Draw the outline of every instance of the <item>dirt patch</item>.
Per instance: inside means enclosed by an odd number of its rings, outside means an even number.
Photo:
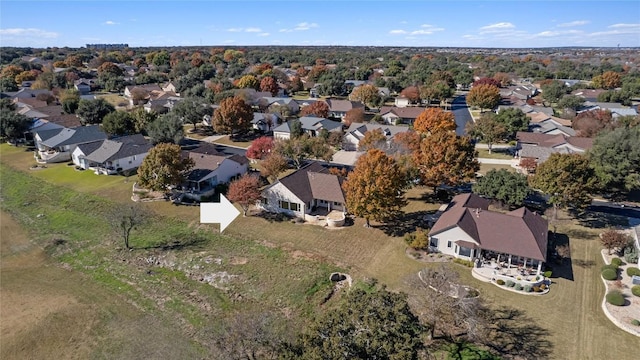
[[[442,254],[436,253],[429,253],[426,251],[420,250],[416,250],[408,247],[405,251],[406,256],[414,260],[428,263],[443,262],[451,262],[451,257]]]
[[[232,265],[243,265],[247,263],[248,261],[248,259],[244,257],[234,257],[230,259],[229,263]]]

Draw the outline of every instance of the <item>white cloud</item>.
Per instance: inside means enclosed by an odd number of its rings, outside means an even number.
[[[625,29],[640,29],[640,23],[636,24],[632,24],[618,23],[619,24],[615,24],[608,26],[608,28]]]
[[[294,30],[290,29],[280,29],[279,32],[291,32]]]
[[[0,29],[0,35],[4,36],[19,37],[30,37],[51,38],[56,38],[60,35],[58,33],[44,30],[35,28],[10,28],[6,29]]]
[[[259,33],[263,31],[259,28],[247,28],[246,27],[245,32],[252,32]]]
[[[265,37],[270,35],[270,33],[264,32],[257,34],[257,36]]]
[[[104,25],[115,25],[119,24],[119,23],[109,20],[107,21],[105,21]]]
[[[230,28],[226,30],[229,32],[242,32],[243,30],[243,28]]]
[[[509,22],[499,22],[501,23],[497,23],[481,27],[480,30],[480,34],[491,33],[510,31],[510,30],[515,29],[515,25]]]
[[[388,33],[396,35],[403,34],[407,34],[407,31],[398,29],[394,30],[392,30]]]
[[[573,21],[565,23],[562,23],[556,26],[560,27],[572,27],[585,25],[590,23],[590,21],[584,20],[576,20],[578,21]]]
[[[304,22],[297,24],[294,30],[299,31],[309,30],[309,29],[318,27],[318,24],[316,23],[311,23]]]
[[[574,35],[583,34],[583,31],[575,30],[568,30],[564,31],[543,31],[539,33],[532,35],[533,38],[542,37],[554,37],[561,36]]]
[[[442,31],[445,29],[443,28],[435,27],[435,26],[427,24],[422,24],[424,25],[420,25],[421,29],[409,31],[400,29],[391,30],[388,34],[396,35],[400,35],[407,34],[415,36],[416,35],[430,35],[434,33],[435,32]]]

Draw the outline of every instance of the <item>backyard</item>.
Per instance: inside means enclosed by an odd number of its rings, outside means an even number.
[[[324,277],[323,273],[339,268],[357,280],[374,277],[394,290],[404,291],[417,296],[408,283],[427,263],[410,259],[405,254],[406,247],[402,236],[392,236],[412,229],[427,212],[437,209],[439,204],[426,203],[430,191],[415,187],[406,195],[409,200],[403,222],[387,225],[376,224],[371,228],[364,228],[362,219],[355,219],[353,225],[338,229],[331,229],[256,216],[239,217],[225,230],[224,237],[214,236],[194,249],[187,248],[185,254],[175,250],[164,254],[157,249],[139,249],[125,256],[125,260],[153,255],[164,260],[171,256],[175,264],[185,257],[200,259],[212,254],[226,261],[248,264],[224,267],[225,271],[239,274],[251,284],[264,283],[257,294],[248,290],[247,285],[238,285],[236,293],[253,298],[262,294],[269,304],[293,296],[287,303],[290,309],[306,312],[304,303],[309,301],[303,294]],[[528,325],[531,329],[528,336],[513,343],[498,344],[506,354],[516,354],[514,347],[523,346],[528,352],[527,358],[538,358],[535,345],[539,345],[540,355],[550,353],[549,357],[561,359],[632,359],[640,342],[638,338],[620,330],[605,317],[600,307],[605,288],[599,277],[599,268],[603,264],[597,234],[600,230],[583,227],[573,220],[566,218],[557,223],[557,231],[569,240],[572,254],[571,262],[552,274],[552,292],[543,296],[527,296],[512,293],[472,278],[469,268],[454,264],[449,265],[459,272],[461,281],[478,289],[482,297],[495,309],[507,309],[512,316],[511,329],[525,333]],[[41,205],[37,210],[22,206],[36,191],[8,189],[14,187],[40,186],[36,179],[43,179],[54,186],[40,191],[55,192],[56,185],[68,189],[62,195],[79,200],[84,192],[119,202],[128,202],[134,177],[127,179],[120,176],[97,176],[90,172],[79,172],[64,164],[54,164],[45,169],[30,171],[29,166],[34,162],[31,153],[5,144],[0,146],[3,178],[2,198],[21,197],[10,203],[3,201],[1,206],[15,215],[24,227],[26,219],[33,222],[34,210],[49,213],[57,204]],[[125,275],[132,265],[107,266],[112,277],[137,284],[138,289],[121,291],[121,295],[158,310],[166,307],[156,308],[159,284],[172,284],[163,296],[175,294],[179,303],[175,306],[176,318],[183,319],[192,331],[200,332],[199,322],[210,323],[184,294],[194,290],[202,296],[219,300],[207,300],[212,306],[229,307],[225,293],[217,291],[205,296],[207,289],[193,282],[175,267],[161,271],[156,267],[150,280],[141,280],[146,267],[135,265],[133,274]],[[165,201],[147,205],[162,217],[175,234],[198,229],[210,233],[215,227],[199,225],[199,207],[176,207]],[[96,278],[96,270],[85,270],[83,266],[104,266],[104,258],[124,256],[99,240],[79,247],[82,252],[76,259],[70,254],[57,258]],[[276,282],[293,266],[311,275],[300,279],[299,285],[284,288]],[[148,233],[137,240],[148,246],[161,231],[146,229]],[[51,228],[50,231],[77,233],[79,237],[93,235],[79,230]],[[59,212],[69,211],[64,207],[81,206],[67,200]],[[94,247],[100,250],[96,256],[85,250]],[[29,176],[8,176],[17,170]],[[106,235],[105,230],[97,227],[102,240]],[[113,292],[120,288],[116,285],[109,287]],[[53,202],[54,194],[45,198]],[[491,168],[483,165],[483,172]],[[526,340],[530,345],[518,343]]]

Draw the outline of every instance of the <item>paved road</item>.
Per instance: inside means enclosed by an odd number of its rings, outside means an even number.
[[[466,95],[459,95],[453,100],[452,105],[452,111],[455,117],[456,124],[457,126],[456,130],[456,134],[461,136],[466,134],[465,127],[467,123],[473,121],[466,102]]]
[[[246,157],[246,149],[238,147],[229,146],[212,143],[211,144],[215,145],[216,150],[223,153],[227,155],[231,155],[238,154]],[[206,142],[190,138],[185,138],[181,144],[183,146],[194,148],[200,144]]]
[[[633,218],[640,218],[640,208],[638,207],[622,206],[616,203],[596,200],[594,200],[587,210],[595,212],[606,213],[622,216]]]

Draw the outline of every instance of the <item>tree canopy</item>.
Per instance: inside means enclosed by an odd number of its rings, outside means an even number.
[[[157,118],[147,125],[147,132],[149,136],[154,144],[163,143],[171,143],[178,144],[183,139],[184,135],[183,125],[182,121],[177,114],[170,112],[171,113],[164,114]]]
[[[211,109],[208,105],[206,100],[201,97],[192,96],[184,98],[176,103],[172,109],[171,112],[175,113],[183,122],[193,124],[195,130],[198,123],[201,122],[204,116],[211,113]]]
[[[0,112],[0,133],[1,137],[5,138],[11,141],[14,141],[18,139],[24,138],[25,132],[27,132],[31,126],[32,122],[29,118],[24,115],[15,112],[8,109],[3,108]]]
[[[445,111],[440,108],[428,108],[421,113],[415,120],[414,125],[414,130],[423,134],[432,134],[441,131],[454,131],[456,128],[455,118],[452,112]]]
[[[527,176],[504,169],[497,170],[492,169],[484,176],[478,179],[473,186],[473,192],[479,195],[497,200],[501,203],[514,207],[522,206],[525,198],[531,193],[527,180]]]
[[[406,202],[403,196],[406,179],[400,168],[394,159],[378,149],[371,149],[357,159],[355,168],[349,175],[343,185],[346,197],[348,211],[357,216],[365,218],[367,227],[371,218],[377,221],[388,221],[397,215]]]
[[[497,114],[496,119],[499,122],[504,126],[507,133],[508,138],[513,139],[518,131],[527,131],[530,120],[522,110],[518,108],[506,108],[508,109],[503,109]]]
[[[186,174],[194,165],[193,159],[188,158],[184,160],[180,146],[174,144],[162,143],[152,148],[147,155],[138,169],[138,184],[143,188],[150,189],[156,191],[166,191],[169,186],[176,186],[181,184],[184,180]]]
[[[105,132],[111,135],[117,136],[130,134],[135,132],[135,126],[133,118],[128,112],[117,110],[106,115],[102,123],[102,127]]]
[[[477,121],[468,123],[467,133],[471,136],[487,144],[489,153],[491,153],[493,144],[503,139],[507,134],[506,128],[501,122],[497,120],[497,116],[492,112],[488,112],[483,114]]]
[[[603,190],[624,192],[640,188],[640,127],[636,126],[631,128],[621,127],[609,132],[603,133],[597,136],[592,147],[587,154],[591,165],[594,169],[599,181],[599,185]]]
[[[274,141],[272,137],[263,136],[255,139],[247,149],[246,156],[251,159],[263,159],[270,154],[274,146]]]
[[[317,101],[313,103],[302,108],[300,112],[300,116],[314,116],[322,118],[327,118],[329,113],[329,107],[327,103],[323,101]]]
[[[249,174],[245,174],[233,181],[229,184],[229,188],[227,192],[227,196],[230,201],[240,204],[243,210],[243,215],[245,217],[250,206],[255,204],[261,197],[259,176]]]
[[[83,99],[79,101],[78,107],[76,113],[80,118],[81,122],[84,124],[100,124],[103,120],[105,116],[115,110],[114,106],[109,103],[105,100],[101,98],[93,100],[87,100]]]
[[[486,84],[482,85],[474,86],[469,92],[466,98],[467,103],[470,105],[479,107],[481,109],[493,109],[499,104],[500,100],[500,92],[497,86]]]
[[[214,111],[213,119],[213,128],[219,133],[235,135],[237,133],[242,133],[247,131],[252,127],[253,113],[252,109],[241,97],[232,97],[221,100],[220,107]]]

